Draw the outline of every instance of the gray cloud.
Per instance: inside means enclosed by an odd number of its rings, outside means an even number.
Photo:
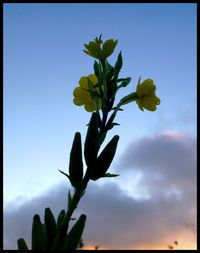
[[[87,191],[74,215],[76,218],[82,213],[87,214],[87,220],[83,238],[86,245],[100,245],[105,248],[125,249],[134,246],[151,244],[158,245],[163,244],[167,246],[170,235],[175,241],[177,235],[181,241],[180,235],[183,230],[187,230],[186,225],[190,222],[196,224],[196,144],[194,139],[186,135],[179,135],[170,133],[142,139],[132,143],[118,162],[119,167],[124,169],[120,171],[121,176],[112,181],[108,179],[100,179],[106,183],[102,185],[93,182],[89,183]],[[67,195],[70,184],[60,183],[40,196],[26,202],[17,208],[15,203],[6,206],[4,212],[4,249],[16,249],[16,240],[20,237],[24,237],[30,245],[32,218],[35,213],[38,213],[43,219],[45,207],[50,206],[56,217],[61,209],[67,207]],[[145,198],[137,199],[128,195],[121,187],[124,182],[124,176],[128,175],[134,175],[134,171],[138,171],[142,172],[142,176],[138,181],[139,189],[145,186],[151,197]],[[192,235],[188,229],[188,238]],[[129,183],[131,186],[131,179]]]
[[[151,192],[155,189],[156,192],[158,189],[163,190],[172,189],[181,190],[188,189],[183,193],[191,192],[195,193],[196,179],[196,170],[197,166],[196,161],[196,139],[192,137],[187,134],[181,133],[169,132],[158,135],[144,138],[131,143],[127,148],[124,153],[121,157],[119,165],[123,170],[136,171],[140,171],[143,175],[143,183],[140,185],[145,185],[149,187]]]

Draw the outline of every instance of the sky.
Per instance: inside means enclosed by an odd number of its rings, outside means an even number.
[[[134,102],[123,107],[124,111],[118,113],[116,120],[120,125],[110,131],[107,141],[117,133],[120,138],[115,158],[108,172],[119,173],[120,177],[101,179],[95,182],[90,182],[87,191],[76,212],[77,217],[82,212],[88,215],[83,238],[86,247],[97,245],[106,249],[166,248],[176,240],[180,243],[174,248],[196,248],[196,120],[197,116],[196,105],[197,95],[196,60],[196,4],[88,4],[84,3],[68,4],[14,4],[6,3],[3,10],[3,72],[3,105],[4,155],[3,177],[4,223],[4,249],[16,249],[16,240],[20,237],[25,237],[30,244],[32,216],[37,213],[43,216],[45,207],[50,206],[56,215],[62,208],[66,208],[66,198],[70,185],[57,169],[67,171],[71,146],[75,132],[80,131],[83,142],[87,130],[86,125],[90,118],[90,113],[73,104],[73,91],[81,77],[93,73],[94,59],[83,52],[84,44],[103,34],[102,40],[117,39],[118,43],[114,52],[107,60],[114,65],[120,50],[123,57],[123,66],[119,77],[132,77],[130,85],[120,91],[117,97],[118,101],[124,96],[135,90],[139,76],[142,81],[149,78],[153,79],[156,86],[156,94],[162,101],[155,112],[141,111]]]

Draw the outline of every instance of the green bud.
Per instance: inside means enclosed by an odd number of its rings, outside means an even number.
[[[109,57],[113,52],[118,42],[118,40],[115,41],[112,39],[108,40],[106,40],[105,43],[103,43],[102,51],[103,59],[105,59]]]
[[[91,168],[95,167],[97,156],[99,146],[98,143],[98,117],[97,113],[93,113],[90,120],[86,136],[84,150],[84,154],[86,163],[89,168]]]
[[[48,248],[50,248],[52,244],[54,239],[55,239],[57,232],[57,228],[55,219],[52,213],[50,208],[45,208],[45,214],[44,218],[45,224],[45,228],[47,236]]]
[[[17,240],[18,250],[29,250],[24,239],[22,238],[21,238]]]
[[[65,211],[66,210],[62,209],[59,214],[57,220],[57,228],[59,231],[64,221],[65,215]]]
[[[92,180],[96,180],[102,177],[105,177],[105,174],[109,168],[112,161],[114,157],[116,150],[119,139],[119,136],[117,135],[116,134],[106,146],[98,157],[97,160],[96,167],[94,168],[94,172],[91,178]]]
[[[43,250],[47,249],[47,239],[44,228],[43,224],[41,224],[40,217],[39,215],[34,215],[33,219],[32,232],[32,250]]]
[[[113,52],[118,42],[118,40],[114,41],[113,39],[107,40],[103,43],[102,39],[101,41],[101,35],[98,40],[98,38],[97,37],[94,41],[90,41],[89,44],[84,44],[84,47],[88,50],[83,50],[85,53],[95,58],[100,60],[101,61],[105,61]]]
[[[76,134],[75,132],[74,140],[72,146],[71,152],[70,153],[69,172],[70,181],[71,181],[73,187],[77,188],[81,181],[83,176],[83,171],[82,152],[81,139],[81,135],[78,131]]]

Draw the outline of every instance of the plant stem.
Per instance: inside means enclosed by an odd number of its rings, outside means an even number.
[[[89,181],[88,175],[87,172],[86,173],[82,181],[82,182],[78,188],[74,190],[74,194],[69,204],[69,207],[66,214],[64,219],[63,226],[62,225],[61,230],[64,228],[62,227],[67,225],[66,224],[68,225],[71,219],[72,215],[74,211],[77,207],[80,200],[85,192],[87,185]]]
[[[106,76],[106,65],[105,60],[102,60],[101,62],[103,70],[103,82],[104,94],[104,98],[106,102],[107,100],[107,91]]]
[[[117,103],[119,104],[115,107],[114,111],[107,122],[107,124],[105,126],[105,130],[108,131],[110,125],[112,124],[115,117],[119,109],[120,109],[121,103]]]
[[[100,134],[101,134],[105,131],[105,127],[108,115],[108,111],[106,109],[103,113],[103,117],[102,120],[100,127]]]

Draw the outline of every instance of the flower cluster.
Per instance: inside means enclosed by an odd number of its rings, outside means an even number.
[[[119,73],[123,64],[121,52],[119,54],[116,62],[114,66],[113,66],[108,62],[107,58],[113,53],[118,41],[118,40],[109,39],[103,42],[100,34],[99,38],[95,38],[94,41],[90,41],[89,43],[84,45],[87,50],[82,50],[87,54],[99,60],[99,64],[95,60],[94,67],[94,74],[90,74],[89,76],[83,76],[79,81],[79,86],[75,88],[73,93],[74,97],[73,104],[80,106],[84,105],[85,110],[89,112],[97,111],[101,109],[108,112],[116,108],[119,110],[121,106],[132,102],[136,102],[139,108],[143,111],[145,109],[149,111],[155,111],[160,103],[160,99],[155,95],[156,87],[152,79],[147,79],[141,83],[139,79],[136,89],[136,91],[129,94],[121,99],[119,103],[115,106],[113,106],[116,94],[120,88],[126,87],[130,83],[131,79],[130,77],[124,78],[119,78]]]
[[[154,111],[158,108],[156,106],[160,104],[160,99],[155,95],[156,87],[153,81],[154,80],[148,79],[141,83],[140,85],[140,80],[139,80],[136,91],[137,96],[136,103],[137,103],[139,108],[143,111],[145,107],[145,109],[150,111]]]
[[[97,85],[98,81],[96,75],[92,74],[89,74],[91,75],[81,77],[79,81],[79,86],[74,89],[73,93],[74,97],[73,101],[75,105],[81,106],[84,105],[85,110],[89,112],[92,112],[96,110],[98,105],[100,108],[100,100],[95,97],[93,99],[92,92],[100,93],[99,92],[99,88],[94,86]]]
[[[87,50],[83,50],[85,53],[95,58],[100,60],[104,60],[110,56],[113,52],[118,42],[118,40],[115,41],[112,39],[105,41],[105,44],[101,39],[101,34],[100,37],[95,39],[94,41],[89,42],[89,44],[84,44],[84,45]]]

